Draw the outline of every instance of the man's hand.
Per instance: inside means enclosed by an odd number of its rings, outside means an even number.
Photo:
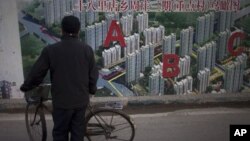
[[[20,88],[20,89],[22,92],[26,92],[30,90],[28,89],[30,88],[26,87],[23,83]]]

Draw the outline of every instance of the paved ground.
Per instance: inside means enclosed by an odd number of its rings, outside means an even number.
[[[200,141],[229,141],[229,124],[250,124],[250,108],[216,108],[204,108],[194,109],[180,110],[169,112],[160,113],[140,114],[135,114],[131,115],[136,123],[136,134],[135,141]],[[21,114],[6,114],[2,113],[0,116],[0,140],[13,141],[28,141],[28,139],[24,121],[24,116]],[[51,117],[47,117],[49,118],[48,123],[49,130],[51,130],[52,124]],[[49,135],[49,141],[51,141],[51,135]]]

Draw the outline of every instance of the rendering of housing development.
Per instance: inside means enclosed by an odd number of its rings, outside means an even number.
[[[235,92],[250,92],[250,66],[249,37],[244,39],[236,38],[233,43],[234,50],[240,46],[245,46],[244,50],[235,56],[228,49],[230,37],[235,33],[244,33],[249,36],[249,27],[243,26],[244,19],[249,19],[250,8],[248,0],[241,0],[241,8],[237,11],[218,11],[212,10],[201,12],[196,12],[180,13],[136,11],[116,12],[101,12],[90,10],[82,9],[81,5],[89,1],[69,0],[36,0],[25,6],[21,9],[17,15],[12,12],[4,14],[17,5],[11,0],[11,7],[4,7],[5,1],[0,1],[0,31],[8,34],[0,34],[0,98],[17,98],[21,97],[17,90],[23,80],[23,76],[20,73],[23,65],[25,75],[39,53],[29,57],[25,56],[25,51],[32,50],[27,48],[39,48],[36,46],[26,46],[35,41],[40,43],[42,47],[60,41],[60,22],[65,15],[73,15],[79,18],[81,23],[81,28],[80,39],[92,47],[95,53],[95,57],[99,70],[98,90],[97,96],[120,96],[167,95],[210,94],[230,93]],[[173,68],[163,69],[164,63],[163,59],[165,54],[173,54],[178,55],[179,59],[178,64],[179,72],[176,77],[163,78],[163,71],[171,72]],[[108,47],[104,47],[104,43],[113,20],[118,24],[122,32],[126,46],[122,47],[119,42],[113,41]],[[23,28],[18,35],[17,23]],[[21,60],[21,48],[23,58]],[[155,0],[149,2],[154,4]],[[21,46],[18,44],[21,39]],[[114,31],[113,35],[118,34]]]

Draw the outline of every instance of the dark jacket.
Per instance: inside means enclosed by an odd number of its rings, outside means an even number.
[[[50,45],[44,48],[40,56],[34,65],[32,69],[24,83],[21,87],[21,91],[27,91],[32,89],[40,84],[43,80],[48,70],[50,70],[51,86],[51,90],[52,96],[53,106],[57,108],[64,108],[69,109],[81,107],[89,103],[89,94],[95,94],[97,89],[96,84],[98,77],[98,72],[95,61],[93,51],[91,47],[83,43],[77,38],[67,36],[63,36],[61,41],[52,45]]]

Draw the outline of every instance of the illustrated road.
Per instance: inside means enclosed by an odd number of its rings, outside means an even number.
[[[46,33],[43,33],[41,29],[42,29],[42,26],[33,22],[30,21],[24,18],[25,16],[26,15],[21,12],[19,12],[18,15],[19,19],[18,19],[20,23],[21,23],[26,27],[27,31],[31,33],[35,33],[48,44],[52,44],[58,41],[59,41],[59,39],[53,36]]]
[[[197,109],[179,110],[172,112],[163,113],[145,114],[137,114],[131,115],[134,120],[136,124],[136,132],[135,141],[229,141],[229,124],[250,124],[250,108],[204,108],[202,109]],[[0,140],[13,141],[28,141],[28,138],[25,126],[24,118],[24,114],[10,114],[0,113]],[[50,115],[47,121],[49,133],[49,137],[48,141],[52,141],[51,134],[51,128],[53,124]]]

